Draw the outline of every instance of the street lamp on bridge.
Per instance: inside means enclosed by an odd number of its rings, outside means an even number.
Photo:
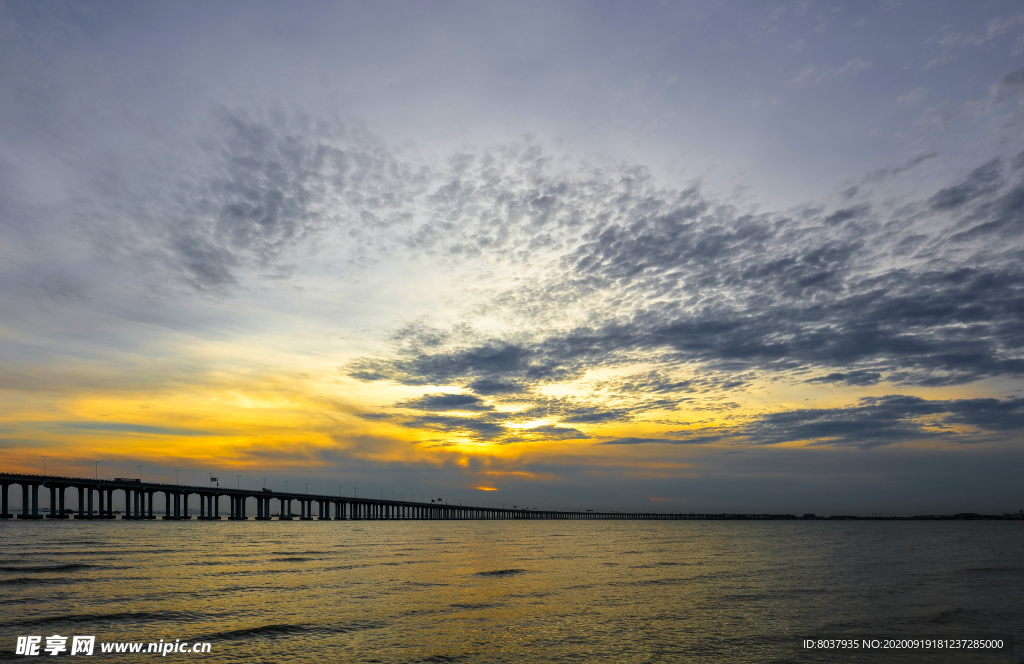
[[[139,479],[141,483],[142,477],[142,470],[144,466],[145,465],[141,465],[137,466],[139,470]]]
[[[93,462],[94,464],[95,479],[98,479],[98,464],[101,462],[98,460]]]
[[[45,476],[47,475],[46,466],[46,459],[47,459],[49,455],[44,455],[43,457],[42,455],[43,463],[43,471],[44,469],[43,475]]]
[[[176,485],[179,484],[179,477],[178,473],[179,473],[181,469],[177,469],[175,470],[176,474]]]

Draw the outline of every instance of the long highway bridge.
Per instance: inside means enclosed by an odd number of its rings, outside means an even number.
[[[224,518],[221,513],[221,497],[228,497],[227,520],[248,520],[247,508],[255,505],[255,520],[314,520],[439,520],[487,519],[506,520],[547,519],[570,520],[769,520],[796,519],[796,515],[748,514],[696,514],[626,512],[562,511],[454,505],[441,502],[420,502],[323,495],[262,489],[237,489],[145,482],[136,479],[118,478],[111,480],[89,478],[0,473],[0,519],[61,519],[73,517],[77,519],[116,519],[113,503],[115,492],[123,492],[125,508],[120,517],[126,520],[157,519],[156,505],[163,505],[163,520],[218,520]],[[9,508],[9,489],[19,484],[22,496],[20,513],[12,514]],[[40,508],[40,489],[49,492],[49,512]],[[77,510],[67,508],[68,490],[77,495]],[[199,510],[197,515],[190,511],[190,498],[197,495]],[[273,502],[277,503],[277,514],[273,513]],[[298,508],[299,514],[293,514],[293,504]]]

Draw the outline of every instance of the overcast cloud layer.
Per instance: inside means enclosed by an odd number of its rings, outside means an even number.
[[[85,473],[99,455],[113,467],[146,464],[157,474],[184,465],[200,477],[215,464],[324,482],[471,494],[480,487],[521,503],[528,496],[567,506],[764,511],[866,510],[868,493],[893,510],[1017,510],[1024,424],[1024,15],[1014,3],[932,4],[928,10],[885,3],[617,4],[277,4],[153,6],[11,2],[0,7],[0,307],[0,439],[7,466],[32,470],[41,454],[64,459],[67,474]]]

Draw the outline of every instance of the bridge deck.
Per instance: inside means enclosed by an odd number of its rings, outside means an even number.
[[[423,520],[493,519],[626,520],[767,520],[796,519],[794,515],[766,514],[714,514],[633,512],[564,511],[455,505],[441,502],[422,502],[350,497],[267,490],[238,489],[146,482],[121,478],[112,480],[89,478],[0,473],[0,518],[42,519],[47,518],[110,519],[118,517],[113,508],[114,491],[123,492],[125,509],[120,515],[122,519],[155,519],[159,513],[163,519],[174,520],[185,519],[222,520],[220,497],[228,497],[228,520],[247,520],[247,504],[256,503],[255,520],[327,519],[342,520],[412,519]],[[11,485],[20,485],[22,492],[22,505],[19,515],[9,512],[8,492]],[[49,511],[40,507],[39,491],[42,487],[50,492]],[[66,503],[67,489],[77,490],[77,509],[70,509]],[[156,494],[162,494],[163,512],[155,510]],[[199,512],[188,504],[191,496],[198,496]],[[271,500],[278,502],[276,514],[272,509]],[[293,513],[292,501],[297,503],[299,513]]]

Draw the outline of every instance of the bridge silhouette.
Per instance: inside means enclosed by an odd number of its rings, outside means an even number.
[[[0,473],[0,519],[65,519],[116,519],[113,502],[115,492],[123,492],[125,508],[120,517],[125,520],[148,520],[157,518],[156,503],[163,503],[163,520],[222,520],[220,498],[228,497],[227,520],[248,520],[247,507],[255,502],[255,520],[374,520],[533,520],[771,520],[796,519],[796,515],[778,514],[716,514],[628,512],[564,511],[455,505],[438,501],[424,502],[348,497],[262,489],[236,489],[147,482],[127,478],[103,479],[24,474]],[[11,514],[9,507],[9,488],[19,484],[22,495],[21,514]],[[40,506],[40,489],[48,490],[50,510],[45,514]],[[68,509],[66,496],[69,489],[77,492],[77,510]],[[188,510],[191,496],[198,496],[199,512],[196,516]],[[272,514],[273,501],[278,503],[278,514]],[[299,514],[292,514],[293,502],[298,506]]]

